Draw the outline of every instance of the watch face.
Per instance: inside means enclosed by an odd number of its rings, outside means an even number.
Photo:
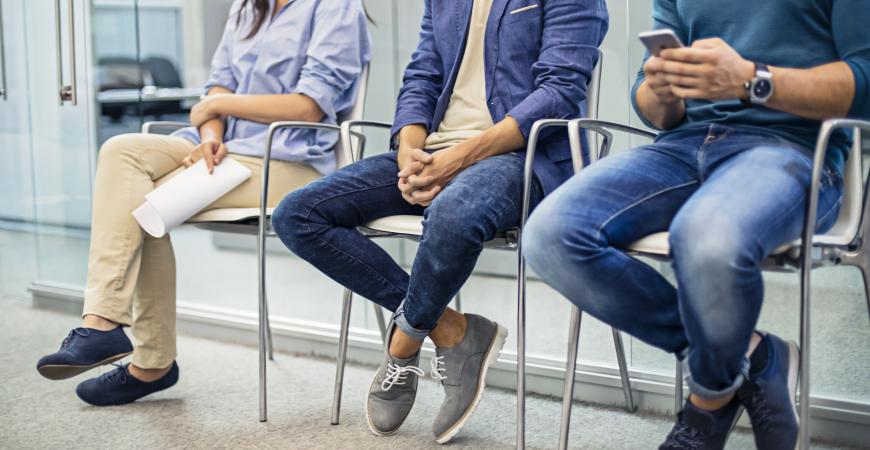
[[[772,89],[772,85],[770,81],[762,79],[755,83],[753,90],[754,97],[763,99],[768,97],[771,93]]]

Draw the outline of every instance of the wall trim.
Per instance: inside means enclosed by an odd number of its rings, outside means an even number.
[[[179,302],[177,306],[178,331],[215,340],[251,346],[257,346],[257,313],[196,303]],[[813,437],[834,443],[861,446],[870,441],[870,404],[849,401],[821,396],[812,396],[811,412]],[[275,351],[330,358],[334,359],[337,349],[338,325],[284,317],[271,317]],[[579,363],[577,372],[575,390],[575,400],[619,407],[625,406],[617,367],[601,364]],[[635,401],[640,411],[671,415],[673,407],[673,377],[642,370],[631,370],[630,375]],[[563,362],[556,359],[528,356],[527,361],[527,388],[529,394],[558,398],[562,395],[564,375]],[[29,288],[34,306],[80,314],[83,300],[83,288],[76,286],[35,280]],[[351,327],[348,356],[352,363],[376,366],[382,357],[382,345],[378,331]],[[490,369],[487,384],[512,391],[516,386],[516,359],[512,349],[505,349],[501,358]],[[423,349],[423,359],[434,356],[434,349],[428,346]],[[748,421],[744,414],[741,425],[748,426]]]

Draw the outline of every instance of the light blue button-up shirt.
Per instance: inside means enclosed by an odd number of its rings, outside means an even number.
[[[292,0],[273,17],[269,14],[256,35],[246,40],[253,20],[252,10],[244,11],[237,27],[237,15],[242,1],[236,0],[230,10],[230,15],[221,41],[213,57],[210,75],[205,87],[206,93],[211,87],[222,86],[238,94],[303,94],[313,99],[324,113],[323,123],[335,124],[338,114],[354,106],[363,67],[369,62],[371,46],[361,0]],[[276,132],[272,149],[272,159],[309,164],[324,175],[335,171],[335,156],[332,150],[338,139],[338,133],[312,130],[287,129]],[[224,139],[229,153],[263,157],[268,125],[233,117],[228,117]],[[190,127],[173,134],[199,144],[200,137],[197,129]],[[271,11],[275,6],[275,0],[271,0]]]

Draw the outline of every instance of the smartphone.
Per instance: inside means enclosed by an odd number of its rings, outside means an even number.
[[[662,50],[676,48],[685,47],[674,31],[670,29],[659,29],[661,30],[649,31],[640,33],[638,37],[648,50],[651,55],[658,57]]]

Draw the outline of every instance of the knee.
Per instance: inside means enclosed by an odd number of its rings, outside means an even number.
[[[296,252],[304,240],[306,233],[310,232],[311,227],[309,222],[310,212],[312,208],[312,199],[308,189],[304,188],[288,194],[278,205],[273,211],[271,218],[271,225],[273,230],[287,247],[292,251]]]
[[[522,234],[522,247],[524,256],[529,265],[546,280],[547,273],[558,267],[566,267],[571,266],[574,270],[583,268],[582,262],[603,251],[606,245],[598,238],[598,228],[592,224],[564,212],[568,209],[563,209],[559,202],[547,199],[537,208],[528,221]]]
[[[132,160],[136,153],[135,149],[139,146],[141,134],[129,133],[114,136],[107,140],[100,148],[98,157],[99,165],[118,163],[127,160]]]
[[[491,220],[485,212],[485,205],[477,203],[471,199],[445,192],[437,197],[430,206],[425,209],[423,222],[425,239],[441,245],[482,247],[484,241],[493,237],[497,231]]]
[[[722,278],[726,275],[756,268],[764,252],[751,233],[741,228],[740,224],[722,215],[695,214],[688,216],[678,216],[671,226],[669,236],[671,255],[678,272],[688,273],[693,277],[708,275],[717,278]]]

